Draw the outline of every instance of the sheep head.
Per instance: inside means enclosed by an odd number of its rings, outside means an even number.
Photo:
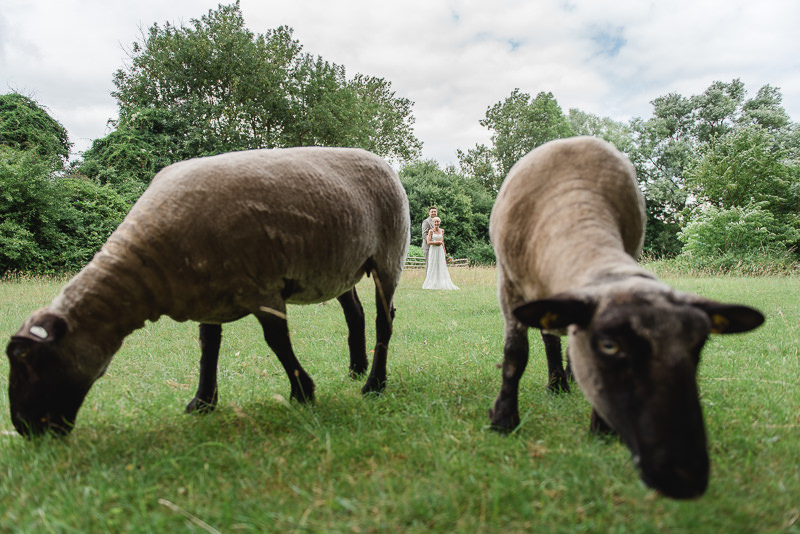
[[[72,352],[64,346],[64,340],[69,336],[67,322],[60,316],[41,310],[32,315],[12,338],[7,347],[7,354],[10,363],[9,384],[9,401],[12,422],[17,431],[24,436],[29,437],[50,432],[62,435],[69,433],[73,426],[79,409],[94,380],[88,377],[76,367]]]
[[[704,494],[710,475],[705,431],[696,378],[700,353],[709,334],[743,332],[757,327],[765,320],[761,313],[747,306],[723,304],[692,295],[677,293],[655,282],[635,290],[628,287],[591,294],[575,292],[557,294],[549,298],[529,302],[515,309],[513,314],[524,324],[544,330],[568,328],[570,362],[576,381],[593,407],[593,428],[597,416],[619,435],[630,451],[643,481],[649,486],[672,498],[693,498]]]

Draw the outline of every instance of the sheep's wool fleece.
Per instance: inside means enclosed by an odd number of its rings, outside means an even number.
[[[243,151],[179,162],[162,170],[93,260],[61,293],[53,307],[68,310],[74,302],[92,309],[92,314],[115,313],[108,306],[118,306],[135,321],[154,320],[165,314],[175,319],[217,323],[234,320],[262,308],[285,311],[285,303],[314,303],[339,296],[359,281],[369,260],[380,257],[387,276],[398,279],[408,245],[409,221],[407,197],[395,172],[382,159],[361,149],[305,148]],[[125,325],[126,331],[141,325]]]
[[[500,279],[511,301],[510,306],[575,288],[596,281],[599,273],[614,276],[628,270],[632,273],[639,272],[634,260],[641,252],[646,217],[644,200],[636,182],[635,171],[628,159],[609,143],[592,137],[577,137],[550,142],[535,149],[517,162],[504,181],[491,215],[490,235],[497,254]],[[584,260],[588,257],[594,259],[590,267]]]

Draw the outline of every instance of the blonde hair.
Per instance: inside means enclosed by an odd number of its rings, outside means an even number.
[[[441,222],[441,219],[437,216],[432,218],[432,221],[437,221]]]

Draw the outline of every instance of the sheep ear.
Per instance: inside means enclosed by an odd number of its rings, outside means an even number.
[[[702,300],[692,304],[706,313],[711,321],[712,327],[711,333],[721,334],[725,334],[745,332],[752,330],[763,324],[765,318],[761,312],[748,306],[732,304],[726,304],[708,300]]]
[[[531,301],[516,308],[513,312],[515,316],[520,322],[529,326],[543,330],[557,330],[565,328],[573,323],[581,327],[586,327],[591,320],[596,309],[596,302],[586,296],[567,293],[561,293],[545,299]]]

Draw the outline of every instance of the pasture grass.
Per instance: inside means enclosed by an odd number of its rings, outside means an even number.
[[[625,449],[619,442],[598,440],[587,434],[590,408],[576,387],[571,394],[555,396],[545,391],[546,369],[539,335],[531,333],[531,361],[523,379],[520,402],[522,426],[508,437],[489,430],[487,413],[499,388],[503,331],[493,268],[450,271],[461,292],[422,291],[422,272],[405,272],[396,297],[397,317],[389,351],[389,381],[384,395],[362,399],[359,382],[347,377],[346,329],[338,303],[289,307],[290,329],[295,351],[317,386],[317,403],[307,407],[288,401],[289,383],[279,363],[263,341],[257,322],[251,317],[224,327],[220,368],[220,405],[212,415],[192,416],[181,413],[196,388],[199,355],[196,324],[162,319],[130,335],[103,378],[90,391],[71,436],[27,441],[15,434],[8,413],[6,357],[0,365],[0,532],[334,532],[730,532],[800,532],[800,283],[793,277],[702,277],[666,275],[665,280],[679,289],[756,306],[767,315],[766,325],[749,334],[712,337],[704,350],[699,379],[713,469],[708,492],[700,500],[684,502],[663,498],[641,484]],[[0,335],[7,340],[31,311],[50,302],[65,281],[19,277],[0,282]],[[368,346],[374,342],[374,291],[368,278],[358,288],[368,316]]]

